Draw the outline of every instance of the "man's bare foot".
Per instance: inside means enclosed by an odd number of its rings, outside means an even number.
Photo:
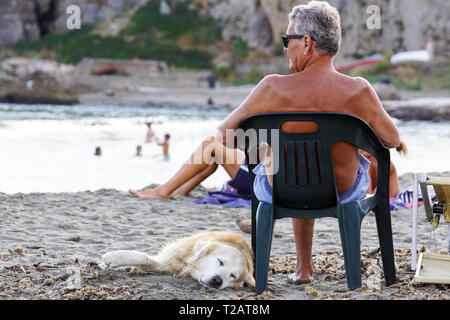
[[[304,275],[299,275],[296,273],[292,273],[288,275],[288,282],[294,284],[300,285],[310,283],[312,280],[312,276],[306,276],[308,275],[302,276]]]
[[[245,233],[251,234],[252,230],[251,224],[251,220],[245,220],[243,217],[239,216],[236,219],[236,223],[241,231]]]
[[[309,262],[309,266],[305,264],[305,267],[302,267],[302,265],[298,260],[295,268],[295,272],[288,275],[288,282],[299,285],[309,283],[312,281],[314,272],[314,268],[313,261]]]
[[[141,198],[153,198],[166,199],[170,199],[170,196],[167,195],[161,192],[158,188],[153,188],[155,189],[147,189],[138,191],[129,189],[129,192],[136,197]]]

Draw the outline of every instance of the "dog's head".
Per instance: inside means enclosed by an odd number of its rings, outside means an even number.
[[[209,241],[202,241],[195,246],[194,250],[194,254],[189,260],[191,276],[196,279],[201,283],[211,288],[222,289],[230,287],[233,288],[239,288],[256,285],[253,276],[253,263],[251,255],[248,251],[237,246],[225,242]]]

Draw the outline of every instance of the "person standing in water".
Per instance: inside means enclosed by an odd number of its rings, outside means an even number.
[[[150,122],[146,122],[147,128],[148,128],[147,131],[146,138],[145,142],[148,143],[152,143],[155,135],[155,133],[151,127],[152,123]]]
[[[157,141],[157,143],[158,145],[163,147],[163,161],[168,161],[170,160],[169,151],[169,142],[170,136],[169,134],[165,134],[163,142],[160,142],[158,138]]]

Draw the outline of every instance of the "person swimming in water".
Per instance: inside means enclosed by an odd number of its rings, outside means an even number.
[[[142,156],[142,146],[140,145],[139,144],[136,148],[136,156]]]

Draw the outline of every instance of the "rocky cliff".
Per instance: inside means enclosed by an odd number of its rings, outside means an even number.
[[[448,55],[450,51],[450,4],[448,0],[369,0],[365,1],[357,0],[329,0],[328,2],[339,10],[342,22],[343,36],[340,55],[348,57],[355,56],[362,56],[378,52],[412,50],[423,49],[428,39],[434,39],[435,53],[439,55]],[[247,41],[250,47],[264,49],[280,42],[280,35],[285,33],[287,25],[287,16],[293,6],[309,2],[309,0],[254,0],[250,1],[228,0],[198,0],[197,2],[204,12],[222,21],[224,39],[239,35]],[[381,10],[381,29],[367,29],[366,22],[371,13],[367,13],[368,6],[373,4],[379,6]]]
[[[78,102],[78,98],[75,86],[75,77],[76,69],[74,66],[61,64],[52,61],[36,59],[28,59],[16,57],[3,60],[0,63],[0,101],[4,102],[27,103],[49,103],[70,104]]]
[[[66,21],[68,16],[66,12],[67,8],[71,5],[78,5],[81,9],[81,16],[83,25],[87,23],[92,24],[113,19],[120,19],[128,11],[146,2],[146,0],[0,0],[0,49],[6,47],[13,45],[23,40],[37,39],[46,34],[53,33],[62,33],[67,31]]]
[[[41,36],[40,25],[39,27],[37,9],[40,5],[39,1],[34,2],[28,1],[6,0],[0,0],[0,48],[15,44],[22,40],[35,39]]]
[[[434,39],[436,55],[450,55],[450,3],[446,0],[329,0],[330,3],[338,8],[342,16],[343,39],[339,56],[348,58],[386,51],[418,50],[423,48],[428,39]],[[146,2],[145,0],[0,0],[0,48],[13,45],[22,40],[38,38],[48,33],[60,33],[66,31],[66,7],[75,3],[81,7],[83,23],[93,23],[107,21],[105,33],[109,34],[118,32],[128,22],[129,11]],[[223,40],[232,40],[242,36],[251,48],[269,51],[280,43],[279,36],[284,33],[287,25],[287,15],[294,5],[310,2],[307,0],[165,0],[160,9],[169,12],[175,1],[187,1],[202,14],[211,16],[221,22]],[[381,29],[369,30],[366,25],[368,16],[367,7],[372,4],[378,5],[381,9]]]

